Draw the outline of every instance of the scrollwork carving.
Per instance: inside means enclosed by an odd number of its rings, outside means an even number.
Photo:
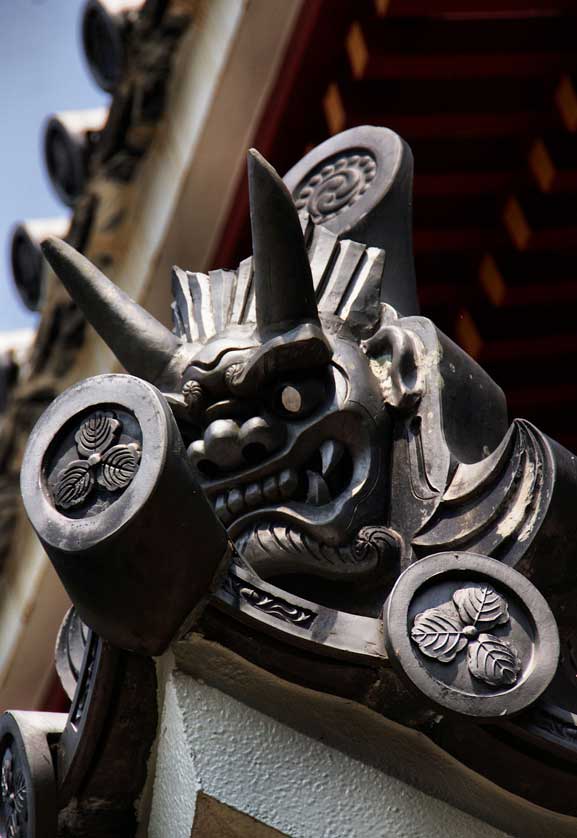
[[[200,383],[194,380],[189,380],[182,386],[182,394],[189,411],[194,416],[200,413],[205,404],[206,399],[204,391]]]
[[[353,576],[372,571],[388,564],[393,566],[397,559],[398,549],[395,537],[387,527],[376,525],[361,528],[352,542],[341,546],[333,546],[315,540],[312,536],[287,526],[279,526],[272,523],[259,525],[242,534],[236,543],[239,550],[254,569],[264,568],[269,570],[273,565],[281,570],[290,561],[293,567],[301,566],[309,570],[321,570],[328,573]]]
[[[392,561],[396,556],[398,547],[394,535],[391,530],[384,526],[367,526],[360,529],[352,545],[350,553],[353,561],[362,564],[368,563],[375,566],[379,564],[389,557]]]
[[[245,369],[245,364],[238,362],[232,364],[225,370],[224,377],[226,385],[233,392],[241,380]]]
[[[310,628],[316,617],[315,613],[307,609],[292,604],[250,584],[230,573],[224,584],[224,589],[253,607],[282,621],[306,628]]]

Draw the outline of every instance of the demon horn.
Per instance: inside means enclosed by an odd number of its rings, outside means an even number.
[[[150,382],[157,382],[173,361],[181,344],[171,332],[121,290],[87,259],[72,247],[58,238],[50,237],[42,243],[43,252],[51,266],[85,316],[128,372]]]
[[[257,326],[260,334],[282,331],[304,321],[319,323],[312,276],[305,243],[297,212],[289,192],[278,174],[256,150],[251,149],[248,154],[248,172],[254,269],[254,282]]]

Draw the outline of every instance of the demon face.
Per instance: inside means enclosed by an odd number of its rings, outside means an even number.
[[[216,337],[201,348],[185,374],[184,392],[194,420],[189,427],[189,458],[218,515],[242,553],[262,576],[304,570],[335,578],[362,573],[375,568],[377,552],[362,550],[367,525],[383,523],[385,496],[385,466],[390,438],[389,419],[377,382],[356,340],[317,328],[323,353],[304,339],[302,326],[283,336],[283,349],[293,344],[292,362],[287,358],[278,371],[278,345],[251,346],[251,334],[240,340],[239,330]],[[263,371],[254,375],[255,362]]]
[[[219,517],[247,561],[263,576],[304,571],[338,579],[363,575],[375,570],[380,558],[377,529],[385,523],[387,458],[391,439],[390,420],[379,385],[360,346],[360,335],[373,325],[384,260],[381,250],[352,242],[340,242],[324,228],[314,228],[298,218],[292,199],[278,175],[257,153],[249,155],[249,169],[253,256],[235,271],[213,271],[208,275],[174,271],[175,323],[191,354],[182,379],[182,392],[189,408],[187,436],[189,458]]]
[[[344,240],[297,214],[292,198],[279,176],[256,151],[248,155],[253,255],[235,271],[211,271],[209,275],[174,269],[173,281],[175,334],[168,331],[109,282],[97,269],[64,244],[48,245],[47,254],[68,289],[127,370],[154,383],[169,397],[187,447],[189,459],[217,514],[246,560],[263,576],[303,572],[339,580],[365,577],[379,568],[391,541],[385,534],[388,462],[392,431],[382,388],[361,345],[376,329],[381,311],[379,300],[385,253],[379,248]]]

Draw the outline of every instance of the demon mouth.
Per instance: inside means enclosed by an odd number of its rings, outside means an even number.
[[[352,474],[352,459],[349,452],[341,442],[331,439],[325,441],[315,453],[303,465],[301,469],[285,468],[276,473],[243,485],[235,485],[213,497],[212,500],[216,513],[223,524],[228,527],[236,520],[245,514],[265,506],[271,506],[288,501],[302,502],[315,507],[321,507],[336,499],[348,487]]]

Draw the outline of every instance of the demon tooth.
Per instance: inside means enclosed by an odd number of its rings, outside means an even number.
[[[330,501],[330,494],[327,486],[322,476],[312,471],[307,471],[308,486],[306,502],[316,506],[324,505]]]
[[[293,469],[285,469],[280,474],[278,478],[278,484],[281,497],[285,499],[291,497],[294,493],[298,485],[298,477],[296,471]]]
[[[272,502],[277,501],[280,497],[278,481],[276,476],[272,475],[264,480],[263,487],[263,494],[266,500]]]
[[[319,447],[322,463],[322,473],[323,477],[329,477],[342,458],[344,451],[344,446],[340,442],[333,440],[327,440]]]
[[[215,510],[216,514],[220,520],[225,526],[232,521],[232,517],[227,507],[226,500],[226,495],[219,495],[216,500],[215,505]]]
[[[244,496],[244,500],[247,506],[251,507],[255,507],[259,505],[262,501],[262,492],[260,484],[256,483],[251,483],[245,490]]]
[[[244,499],[242,491],[236,487],[228,493],[227,502],[228,510],[234,515],[241,513],[244,509]]]

